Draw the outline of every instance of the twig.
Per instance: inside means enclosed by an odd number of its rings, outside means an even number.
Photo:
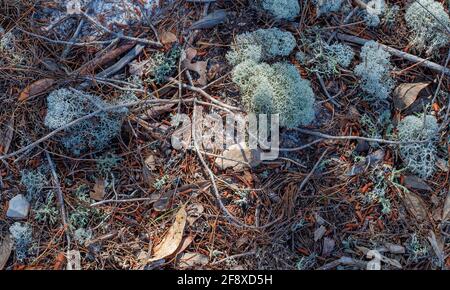
[[[236,107],[231,106],[220,101],[214,98],[203,90],[203,89],[186,84],[182,83],[181,82],[182,87],[195,92],[199,93],[203,96],[209,100],[213,103],[221,107],[225,108],[229,110],[242,111],[242,110]],[[167,79],[178,84],[181,83],[176,79],[171,77]]]
[[[25,33],[30,35],[47,41],[52,43],[76,46],[80,46],[99,45],[108,44],[112,42],[114,39],[103,41],[99,41],[81,42],[69,41],[55,40],[35,33],[24,30],[22,28],[18,27],[17,29]]]
[[[67,221],[63,194],[61,189],[60,184],[59,178],[56,172],[55,166],[49,154],[46,150],[45,154],[51,171],[53,179],[57,194],[58,202],[60,210],[61,217],[63,224],[64,230],[66,234],[67,244],[68,242],[68,248],[70,248],[70,237],[67,231],[68,226]]]
[[[151,201],[155,199],[149,198],[131,198],[129,199],[121,199],[123,200],[116,199],[112,199],[99,201],[94,203],[90,204],[91,207],[93,207],[101,205],[108,203],[121,203],[134,202],[147,201]]]
[[[228,210],[224,205],[221,199],[215,180],[214,174],[208,166],[205,161],[199,149],[195,131],[196,127],[195,124],[192,127],[192,132],[194,148],[203,166],[211,181],[215,198],[221,210],[232,223],[240,227],[253,228],[255,227],[250,225],[244,224],[231,214]],[[193,122],[195,123],[197,118],[196,114],[196,110],[194,108],[193,113]],[[196,104],[196,100],[194,100],[194,107]]]
[[[408,60],[415,63],[420,63],[420,65],[447,75],[450,76],[450,69],[444,67],[438,64],[424,59],[416,56],[396,49],[377,42],[379,45],[392,54],[403,59]],[[361,38],[351,35],[337,33],[336,36],[341,40],[350,42],[363,45],[371,40]]]
[[[7,159],[27,151],[35,147],[45,141],[54,136],[60,132],[65,130],[85,120],[92,118],[101,113],[127,107],[132,107],[141,105],[145,105],[161,103],[177,103],[180,101],[176,99],[173,100],[159,99],[152,99],[148,100],[144,100],[121,104],[109,106],[105,107],[86,115],[72,121],[56,129],[44,136],[24,147],[18,150],[11,153],[0,156],[0,160]]]
[[[322,78],[318,72],[315,73],[320,85],[322,88],[326,96],[328,101],[332,102],[334,104],[338,107],[342,106],[335,100],[333,98],[329,93]]]
[[[119,33],[114,32],[110,30],[106,27],[101,24],[93,18],[86,13],[81,11],[81,15],[90,22],[105,32],[114,35],[115,37],[128,40],[133,41],[144,44],[151,45],[157,47],[164,47],[161,43],[145,39],[127,36],[124,35]]]
[[[82,29],[84,25],[84,19],[81,19],[74,33],[69,41],[70,42],[75,42],[81,32]],[[72,44],[67,44],[62,53],[61,56],[62,59],[65,59],[69,53],[72,46]]]
[[[311,177],[314,173],[325,155],[327,153],[328,149],[325,149],[321,156],[315,164],[311,171],[308,174],[303,180],[301,184],[300,185],[298,190],[301,191]]]
[[[322,133],[302,128],[292,128],[288,130],[294,130],[299,132],[302,133],[326,139],[341,140],[361,140],[370,142],[374,142],[381,143],[397,145],[406,144],[423,143],[427,143],[431,141],[428,139],[424,140],[404,141],[398,141],[388,140],[376,138],[372,138],[357,136],[335,136]]]
[[[111,76],[118,72],[122,69],[130,62],[135,58],[141,53],[145,46],[141,44],[138,44],[134,47],[124,56],[116,63],[103,71],[97,74],[95,77],[102,78],[106,78]],[[92,83],[93,82],[86,82],[79,85],[80,90],[81,89],[85,89],[89,87]]]

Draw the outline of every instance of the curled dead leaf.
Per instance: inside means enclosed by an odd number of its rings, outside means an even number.
[[[426,205],[422,198],[416,194],[409,191],[407,191],[403,193],[403,200],[408,211],[419,221],[423,221],[427,219],[428,215],[428,213]]]
[[[206,85],[207,83],[207,62],[205,61],[200,61],[193,63],[192,60],[197,54],[196,50],[192,48],[187,48],[184,52],[183,56],[182,57],[182,66],[187,69],[198,73],[199,74],[198,83],[201,85]]]
[[[18,101],[22,102],[39,95],[47,91],[55,82],[55,79],[45,78],[40,80],[39,80],[29,85],[19,94]]]
[[[421,91],[431,83],[427,82],[420,82],[418,83],[404,83],[397,86],[394,91],[394,106],[399,110],[403,110],[407,108],[414,103],[418,96]]]
[[[4,270],[3,269],[7,262],[10,256],[13,246],[13,242],[8,234],[6,237],[1,240],[0,241],[0,270]]]
[[[160,34],[160,39],[161,43],[165,45],[165,44],[169,44],[175,42],[177,42],[177,36],[173,33],[169,31],[165,31]]]

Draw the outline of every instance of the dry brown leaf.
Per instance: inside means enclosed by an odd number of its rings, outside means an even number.
[[[442,221],[445,221],[450,218],[450,189],[447,195],[446,200],[445,200],[443,209],[442,214]]]
[[[93,190],[90,194],[90,197],[95,200],[98,201],[100,201],[104,199],[105,193],[105,180],[101,178],[97,179]]]
[[[168,232],[161,242],[161,243],[154,247],[154,253],[153,257],[148,260],[148,262],[156,261],[157,260],[162,259],[175,253],[179,247],[181,242],[182,242],[183,234],[186,223],[187,214],[184,206],[182,206],[175,216],[175,221],[170,228]]]
[[[156,165],[155,158],[153,154],[150,154],[145,160],[145,164],[148,169],[152,171],[156,169]]]
[[[197,51],[195,49],[191,48],[187,48],[185,51],[185,56],[182,62],[182,66],[187,69],[193,71],[197,72],[199,75],[198,83],[203,86],[207,84],[207,62],[205,61],[200,61],[193,63],[192,64],[192,59],[197,55]]]
[[[5,238],[1,241],[0,242],[0,270],[4,270],[3,269],[7,262],[10,256],[12,250],[13,244],[13,243],[8,233]]]
[[[169,44],[175,42],[177,42],[177,36],[173,33],[169,31],[165,31],[167,32],[162,32],[160,35],[160,40],[162,44]]]
[[[186,237],[185,237],[180,244],[176,252],[176,255],[178,255],[185,251],[187,248],[193,241],[195,237],[194,235],[190,235]]]
[[[422,198],[414,193],[407,191],[408,192],[404,192],[403,198],[405,205],[407,209],[412,215],[416,217],[417,220],[422,221],[426,220],[428,216],[427,212],[428,213],[426,205]]]
[[[432,190],[425,181],[418,177],[414,175],[408,175],[404,176],[404,186],[410,189],[414,189],[426,191],[432,191]]]
[[[39,80],[29,85],[19,94],[18,101],[22,102],[41,94],[48,90],[55,82],[55,79],[45,78],[40,80]]]
[[[0,133],[0,154],[5,154],[8,152],[10,145],[11,144],[14,132],[14,115],[13,115],[8,123],[3,129]]]
[[[394,106],[399,110],[403,110],[409,107],[417,98],[422,89],[426,87],[431,83],[427,82],[420,82],[418,83],[404,83],[397,86],[394,91]]]

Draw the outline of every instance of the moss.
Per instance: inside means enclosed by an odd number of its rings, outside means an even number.
[[[430,115],[424,116],[407,116],[398,124],[398,139],[403,142],[410,141],[424,140],[431,139],[431,141],[426,143],[420,143],[402,144],[400,147],[400,153],[407,169],[413,173],[423,178],[427,178],[431,176],[435,170],[436,156],[436,149],[435,142],[438,136],[438,126],[436,118]]]
[[[301,78],[297,70],[293,65],[283,62],[276,63],[271,65],[266,63],[256,63],[253,61],[246,61],[236,66],[233,72],[233,81],[238,84],[241,90],[243,102],[247,110],[257,113],[268,113],[280,115],[280,125],[283,127],[295,127],[299,125],[308,125],[314,118],[314,104],[315,96],[308,81]]]
[[[236,37],[236,42],[231,51],[227,53],[227,59],[231,64],[236,65],[244,61],[249,60],[257,62],[270,60],[276,57],[288,56],[292,52],[296,45],[296,41],[294,37],[290,32],[286,32],[276,28],[272,28],[270,29],[259,29],[253,32],[249,32],[241,34]]]
[[[380,45],[373,41],[369,41],[362,47],[360,57],[362,62],[355,67],[354,72],[356,76],[360,77],[361,81],[361,86],[364,91],[369,94],[369,99],[382,100],[387,99],[395,84],[393,79],[391,78],[390,73],[392,66],[389,59],[391,55],[383,49]]]
[[[317,15],[319,16],[324,14],[328,14],[339,11],[343,2],[343,0],[313,0],[317,10]]]
[[[27,199],[31,201],[37,199],[41,194],[44,187],[48,185],[48,182],[44,166],[34,170],[21,170],[21,184],[25,186],[27,193]]]
[[[300,6],[298,0],[261,0],[261,7],[272,15],[275,19],[282,20],[292,20],[299,15],[300,11]]]
[[[296,59],[310,70],[325,76],[335,76],[339,74],[341,68],[345,68],[349,67],[355,55],[353,49],[347,45],[338,43],[329,45],[319,37],[315,35],[314,40],[305,37],[303,41],[305,45],[304,49],[308,53],[302,52],[296,53]]]
[[[25,260],[28,256],[30,247],[32,242],[32,229],[28,224],[24,223],[15,222],[9,229],[14,241],[15,249],[15,253],[17,260],[21,261]]]
[[[177,68],[179,58],[181,54],[181,50],[178,45],[174,45],[167,53],[157,52],[152,58],[148,66],[147,71],[151,76],[146,81],[154,81],[159,84],[166,82],[167,78],[174,74]]]
[[[91,118],[80,122],[64,130],[64,135],[59,139],[65,147],[76,156],[89,149],[98,150],[102,150],[110,145],[110,141],[120,133],[122,122],[128,111],[125,107],[114,111],[102,112]],[[134,95],[128,95],[111,104],[108,104],[99,97],[75,90],[62,89],[51,92],[47,98],[48,109],[44,124],[51,129],[57,129],[77,119],[110,105],[118,104],[136,100]]]
[[[412,37],[411,38],[411,44],[417,48],[420,51],[426,50],[426,54],[430,54],[434,51],[442,47],[447,46],[450,40],[450,35],[448,31],[450,28],[450,19],[442,4],[436,1],[430,0],[418,0],[412,2],[407,9],[405,15],[405,20],[408,26],[411,30]]]
[[[272,61],[276,58],[288,56],[296,46],[296,41],[292,34],[273,27],[273,29],[262,29],[252,32],[238,35],[236,43],[227,55],[229,62],[235,66],[232,73],[232,79],[240,87],[243,103],[248,111],[263,114],[280,114],[280,125],[284,127],[292,127],[309,124],[314,119],[314,102],[315,96],[308,81],[301,78],[300,74],[294,66],[285,62],[278,62],[270,64],[263,61]]]

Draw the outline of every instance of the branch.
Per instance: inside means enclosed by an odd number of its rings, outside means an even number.
[[[449,69],[438,64],[416,56],[396,49],[377,42],[379,45],[392,54],[403,59],[408,60],[422,66],[424,66],[435,71],[440,72],[449,76],[450,76],[450,69]],[[358,44],[363,45],[371,40],[361,38],[351,35],[337,33],[336,35],[338,39]]]

